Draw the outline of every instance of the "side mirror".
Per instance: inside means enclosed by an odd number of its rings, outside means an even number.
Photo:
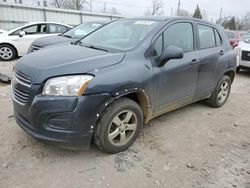
[[[159,62],[159,66],[162,66],[166,64],[169,60],[174,59],[182,59],[184,55],[184,53],[182,49],[178,47],[174,46],[167,46],[169,47],[165,48],[163,52]]]
[[[246,43],[250,43],[250,39],[246,39],[245,41]]]
[[[25,31],[20,31],[19,33],[19,37],[22,37],[26,34]]]

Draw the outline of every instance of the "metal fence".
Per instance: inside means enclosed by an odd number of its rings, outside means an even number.
[[[29,22],[44,21],[49,21],[63,23],[73,25],[77,25],[85,21],[107,21],[115,19],[121,18],[121,16],[107,14],[93,13],[80,11],[63,9],[53,8],[35,7],[19,5],[14,4],[0,3],[0,29],[9,29],[18,25]]]

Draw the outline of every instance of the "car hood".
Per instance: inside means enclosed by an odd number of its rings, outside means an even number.
[[[239,45],[242,51],[243,50],[250,51],[250,43],[248,43],[244,41],[240,41],[239,44]]]
[[[48,37],[43,37],[36,40],[31,44],[38,47],[43,47],[53,45],[64,43],[69,43],[75,41],[75,39],[73,39],[61,36],[46,36]]]
[[[54,77],[63,75],[80,74],[91,72],[95,70],[99,69],[116,64],[121,62],[125,55],[124,53],[110,53],[103,51],[97,50],[76,45],[68,44],[70,45],[63,45],[34,52],[30,54],[24,56],[18,60],[15,66],[15,70],[20,72],[31,78],[33,84],[39,84],[50,77]]]

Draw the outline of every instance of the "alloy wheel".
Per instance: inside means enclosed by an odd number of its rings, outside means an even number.
[[[221,84],[220,89],[218,95],[218,101],[221,105],[227,98],[229,93],[229,83],[226,81],[225,81]]]
[[[8,47],[4,47],[0,48],[0,58],[1,58],[5,60],[11,59],[12,55],[13,57],[13,53],[12,49],[11,49]]]
[[[122,146],[127,144],[131,139],[136,131],[138,122],[136,116],[134,112],[130,110],[126,110],[119,113],[119,114],[115,116],[109,126],[108,133],[108,138],[111,144],[117,146]]]

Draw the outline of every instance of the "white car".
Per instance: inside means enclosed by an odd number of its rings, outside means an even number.
[[[0,29],[0,35],[5,32],[6,32],[6,30]]]
[[[250,39],[248,39],[244,41],[240,41],[239,44],[240,53],[239,54],[239,66],[237,67],[237,71],[240,71],[238,70],[243,69],[250,68]]]
[[[32,23],[26,24],[11,30],[4,32],[0,35],[0,60],[5,61],[9,61],[14,59],[19,56],[22,56],[27,53],[29,47],[32,42],[37,39],[42,37],[54,35],[59,35],[57,34],[63,33],[72,28],[73,27],[65,24],[56,23],[52,22],[35,22],[37,23]]]

